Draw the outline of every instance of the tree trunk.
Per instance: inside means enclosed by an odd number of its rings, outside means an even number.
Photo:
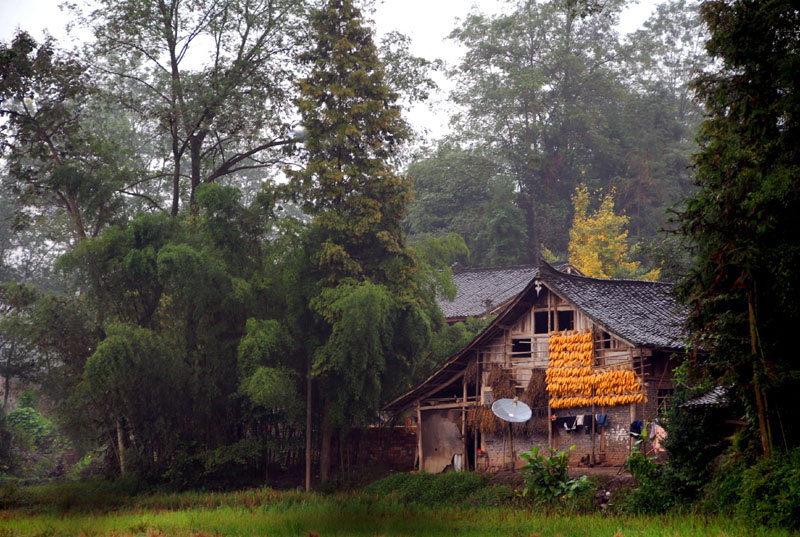
[[[329,418],[326,414],[323,418],[320,457],[320,479],[321,483],[325,483],[329,480],[330,472],[331,457],[332,431]]]
[[[748,293],[748,305],[751,351],[753,366],[753,380],[758,422],[763,454],[767,458],[771,457],[771,448],[772,444],[768,420],[766,413],[766,399],[762,389],[759,377],[759,362],[761,361],[758,355],[757,335],[757,331],[753,299],[752,293]]]
[[[117,419],[116,424],[116,428],[118,448],[118,453],[120,470],[120,474],[124,476],[126,474],[125,459],[124,434],[123,436],[122,426],[120,419]]]
[[[305,442],[305,489],[307,492],[311,490],[311,467],[312,459],[311,454],[312,440],[311,436],[312,432],[312,389],[311,366],[311,359],[309,355],[307,370],[307,384],[306,382],[307,394],[306,421]]]

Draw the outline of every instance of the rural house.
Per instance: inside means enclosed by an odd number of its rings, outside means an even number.
[[[681,328],[685,315],[671,297],[669,284],[645,281],[602,279],[584,277],[568,264],[465,271],[456,275],[460,293],[454,301],[441,303],[448,321],[489,313],[498,315],[485,329],[420,385],[388,404],[386,410],[397,412],[414,410],[417,421],[417,455],[420,469],[436,474],[450,467],[457,469],[495,470],[509,467],[519,454],[535,445],[563,449],[575,444],[571,463],[622,464],[633,446],[630,432],[656,416],[672,391],[671,372],[684,350]],[[496,399],[517,397],[531,407],[534,416],[528,422],[509,426],[492,415],[490,405]]]

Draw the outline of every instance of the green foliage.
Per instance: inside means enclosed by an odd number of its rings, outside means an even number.
[[[740,484],[740,499],[736,506],[735,513],[738,518],[749,523],[793,530],[800,529],[800,448],[796,448],[787,453],[781,453],[769,459],[764,459],[749,467],[741,474],[742,480]]]
[[[285,368],[276,368],[265,366],[259,366],[242,384],[242,391],[254,404],[273,411],[281,411],[285,419],[289,422],[296,420],[302,412],[302,406],[299,400],[298,392],[295,386],[297,381],[295,372]]]
[[[415,378],[419,381],[423,380],[450,357],[462,349],[491,322],[492,318],[467,318],[465,321],[442,325],[440,329],[433,333],[430,345],[430,353],[426,361],[419,364],[418,370],[415,374]]]
[[[579,500],[593,489],[591,482],[584,476],[577,478],[570,478],[567,471],[569,466],[569,454],[574,450],[575,446],[571,446],[568,451],[556,451],[551,448],[549,455],[539,454],[539,446],[534,446],[530,451],[520,454],[520,458],[526,462],[521,469],[525,480],[525,488],[522,495],[537,504],[548,507],[561,506],[568,506],[573,499]]]
[[[667,436],[662,445],[667,451],[668,459],[664,466],[666,490],[676,503],[695,501],[710,480],[714,465],[714,460],[721,454],[725,444],[722,438],[725,434],[724,416],[729,414],[734,407],[733,402],[726,409],[710,408],[683,408],[682,404],[711,390],[715,386],[707,381],[699,382],[691,377],[690,364],[688,360],[673,370],[673,383],[675,390],[662,417]]]
[[[409,166],[408,173],[414,180],[415,198],[410,205],[405,224],[415,242],[419,236],[445,237],[454,233],[461,237],[469,251],[469,256],[459,251],[458,262],[480,266],[507,264],[522,261],[527,237],[524,212],[514,205],[515,196],[513,183],[502,174],[497,164],[477,151],[460,150],[454,143],[445,141],[439,144],[435,151],[420,158]]]
[[[20,407],[9,412],[6,416],[6,422],[8,427],[15,435],[18,440],[32,448],[44,451],[49,451],[53,448],[56,441],[56,432],[54,427],[52,421],[46,418],[33,408],[29,407]]]
[[[450,505],[457,504],[465,500],[480,490],[486,488],[489,476],[468,472],[451,472],[442,474],[412,473],[394,474],[365,487],[367,492],[384,497],[389,497],[404,504],[414,504],[432,506]]]
[[[8,164],[8,173],[4,179],[20,208],[32,206],[45,215],[62,216],[69,234],[76,240],[98,236],[104,227],[120,216],[122,205],[120,193],[137,167],[136,158],[130,154],[123,142],[131,127],[113,133],[115,126],[103,104],[93,97],[94,91],[86,74],[87,67],[83,60],[59,54],[51,37],[39,45],[27,33],[19,31],[8,46],[4,42],[0,47],[0,115],[4,119],[0,131],[2,157]],[[21,209],[20,222],[31,219]]]
[[[631,453],[626,460],[626,465],[636,481],[636,487],[627,491],[622,500],[620,508],[625,512],[636,514],[657,514],[666,512],[675,505],[676,498],[669,490],[668,481],[665,477],[663,467],[654,463],[653,459],[646,454],[643,439],[639,438]]]
[[[390,367],[386,360],[395,353],[393,346],[397,314],[396,300],[384,286],[364,282],[359,284],[343,283],[335,288],[325,290],[312,305],[332,328],[328,341],[318,349],[314,356],[313,370],[316,375],[324,375],[335,391],[329,397],[328,414],[338,426],[366,423],[380,406],[383,383]]]
[[[646,274],[641,274],[639,263],[630,259],[627,225],[630,218],[615,213],[614,204],[615,189],[599,197],[600,205],[594,212],[589,213],[590,199],[589,189],[582,183],[576,190],[572,198],[574,210],[574,214],[569,243],[570,263],[587,276],[599,278],[632,278],[638,276],[642,279],[654,280],[658,278],[658,269]]]
[[[682,293],[690,313],[690,326],[700,347],[711,353],[703,368],[725,385],[732,384],[737,398],[743,401],[752,426],[759,431],[761,450],[768,457],[779,437],[785,450],[800,444],[798,430],[782,426],[794,412],[800,377],[794,354],[795,319],[800,318],[800,247],[792,230],[800,228],[800,208],[798,132],[798,57],[797,11],[795,3],[788,0],[764,2],[729,0],[703,3],[701,13],[712,34],[706,48],[720,68],[700,75],[693,83],[693,88],[709,114],[700,131],[701,150],[695,157],[695,183],[698,188],[681,215],[681,230],[696,261],[696,267],[682,282]]]
[[[412,242],[413,248],[419,269],[417,278],[420,289],[428,294],[429,300],[433,297],[441,297],[451,300],[455,297],[457,290],[452,280],[453,275],[451,265],[461,256],[467,256],[469,252],[463,238],[454,232],[440,237],[424,234],[415,238]]]
[[[467,50],[452,74],[458,85],[450,98],[464,109],[452,118],[456,140],[473,155],[483,156],[489,163],[476,163],[472,168],[452,170],[482,186],[491,177],[502,177],[512,184],[514,215],[504,215],[494,223],[508,233],[507,245],[527,237],[523,260],[534,261],[543,243],[555,251],[566,252],[571,211],[570,197],[579,184],[588,180],[590,189],[617,187],[618,202],[630,216],[631,235],[651,238],[665,221],[665,209],[686,192],[693,131],[698,117],[685,84],[691,69],[704,63],[704,57],[697,49],[702,37],[700,20],[687,15],[679,2],[662,9],[652,18],[647,32],[623,44],[614,27],[624,2],[605,2],[601,10],[592,2],[553,0],[545,2],[522,1],[494,17],[472,12],[450,36]],[[482,213],[475,211],[479,198],[472,198],[460,218],[467,219],[475,214],[482,225]],[[494,259],[510,261],[511,248],[504,248]],[[438,188],[428,189],[434,203],[446,209],[436,198]],[[451,222],[456,223],[460,217],[440,211]],[[465,236],[473,254],[481,251]],[[518,216],[524,216],[524,228],[518,229]],[[427,220],[437,223],[435,211]]]

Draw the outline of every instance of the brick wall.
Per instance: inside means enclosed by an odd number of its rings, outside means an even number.
[[[622,465],[630,452],[631,438],[629,434],[631,421],[631,405],[622,405],[605,409],[610,422],[605,432],[605,452],[602,451],[600,430],[594,435],[595,459],[598,464],[613,465]],[[571,466],[578,466],[582,464],[581,460],[592,454],[592,433],[586,434],[585,427],[568,432],[563,428],[557,429],[553,423],[553,444],[559,451],[568,449],[572,445],[576,446],[571,454],[570,461]],[[482,448],[485,453],[484,457],[479,457],[479,469],[492,471],[510,467],[508,440],[507,433],[500,435],[482,435]],[[520,453],[530,450],[533,445],[540,445],[540,452],[547,453],[548,440],[547,435],[531,435],[515,434],[513,438],[513,446],[517,466],[522,465],[518,458]],[[560,409],[553,411],[557,418],[562,417],[592,414],[590,408]]]
[[[377,465],[384,466],[400,471],[407,471],[412,470],[415,462],[417,443],[417,434],[416,427],[410,426],[400,426],[392,428],[370,428],[353,431],[345,445],[351,450],[350,457],[360,465],[373,466]],[[338,452],[334,452],[334,461],[338,456]]]

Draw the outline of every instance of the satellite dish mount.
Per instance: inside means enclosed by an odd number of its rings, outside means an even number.
[[[512,423],[520,423],[528,421],[532,417],[532,412],[529,406],[523,402],[520,402],[518,397],[514,397],[513,399],[507,398],[497,400],[493,403],[491,408],[495,416],[508,423],[509,455],[510,455],[512,472],[515,472],[515,462],[513,452],[513,444]]]

